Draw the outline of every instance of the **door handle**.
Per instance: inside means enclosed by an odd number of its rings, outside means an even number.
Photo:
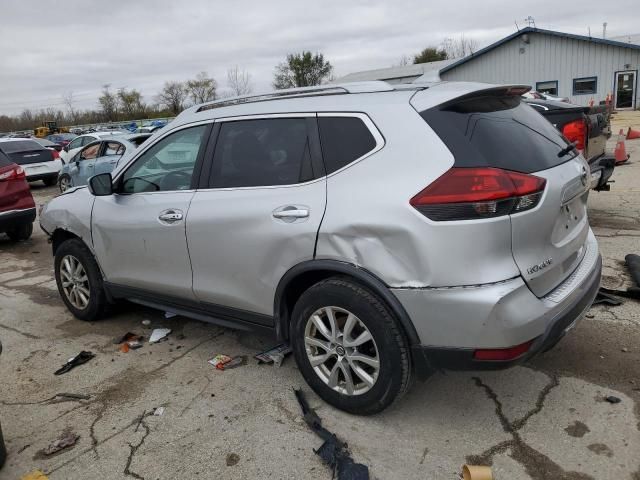
[[[273,217],[281,219],[290,219],[305,218],[309,217],[309,209],[304,209],[290,208],[292,209],[281,210],[273,213]]]
[[[165,222],[170,223],[179,221],[183,219],[183,214],[181,211],[177,210],[167,210],[162,212],[161,212],[158,218],[162,221]]]

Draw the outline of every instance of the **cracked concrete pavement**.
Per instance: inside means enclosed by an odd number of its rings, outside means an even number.
[[[622,306],[594,306],[583,321],[554,349],[526,365],[499,372],[468,372],[437,374],[424,383],[416,382],[410,392],[390,409],[374,417],[356,417],[330,408],[309,391],[290,357],[280,369],[254,363],[252,355],[273,344],[271,339],[178,317],[165,319],[161,312],[129,305],[103,321],[88,324],[72,318],[60,300],[52,277],[52,260],[45,236],[38,229],[30,241],[15,245],[0,237],[0,337],[5,348],[0,360],[0,415],[9,455],[0,479],[15,479],[39,467],[53,479],[82,479],[91,477],[153,479],[178,478],[291,478],[328,479],[332,476],[312,450],[322,443],[303,422],[291,388],[302,387],[327,428],[349,443],[355,461],[367,464],[374,479],[456,479],[464,462],[493,465],[495,479],[640,479],[640,303],[629,299]],[[613,289],[631,285],[624,267],[624,255],[640,251],[640,141],[626,143],[632,162],[616,169],[611,191],[590,194],[590,218],[604,258],[604,285]],[[130,330],[147,336],[156,325],[173,329],[168,341],[122,354],[111,339]],[[81,437],[75,446],[48,457],[39,453],[68,426]],[[216,353],[249,356],[247,365],[221,373],[206,362]],[[54,376],[53,371],[81,350],[92,350],[97,357],[64,375]],[[32,185],[37,204],[53,197],[56,189]],[[640,125],[640,114],[619,114],[615,122]],[[89,400],[55,396],[62,392],[89,394]],[[622,399],[617,405],[603,401],[608,394]],[[163,416],[153,416],[154,407],[166,407]],[[141,320],[151,319],[152,327],[143,327]]]

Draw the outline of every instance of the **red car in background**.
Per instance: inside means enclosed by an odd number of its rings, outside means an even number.
[[[33,223],[36,217],[36,206],[23,168],[11,161],[7,155],[0,151],[0,233],[6,233],[11,240],[15,241],[26,240],[31,236],[33,229]]]

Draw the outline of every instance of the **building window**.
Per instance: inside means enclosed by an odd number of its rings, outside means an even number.
[[[594,94],[597,92],[597,77],[587,77],[583,78],[578,78],[573,80],[573,95],[577,95]]]
[[[549,94],[554,96],[558,94],[558,81],[545,81],[541,82],[536,82],[536,91],[543,93]]]

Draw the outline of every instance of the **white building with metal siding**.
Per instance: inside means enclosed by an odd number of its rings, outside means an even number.
[[[596,104],[604,100],[609,93],[613,94],[616,108],[639,108],[638,73],[640,66],[640,45],[532,28],[525,28],[475,53],[441,69],[440,76],[444,80],[477,81],[491,83],[509,83],[530,85],[535,89],[568,98],[572,103],[587,105],[592,99]]]

